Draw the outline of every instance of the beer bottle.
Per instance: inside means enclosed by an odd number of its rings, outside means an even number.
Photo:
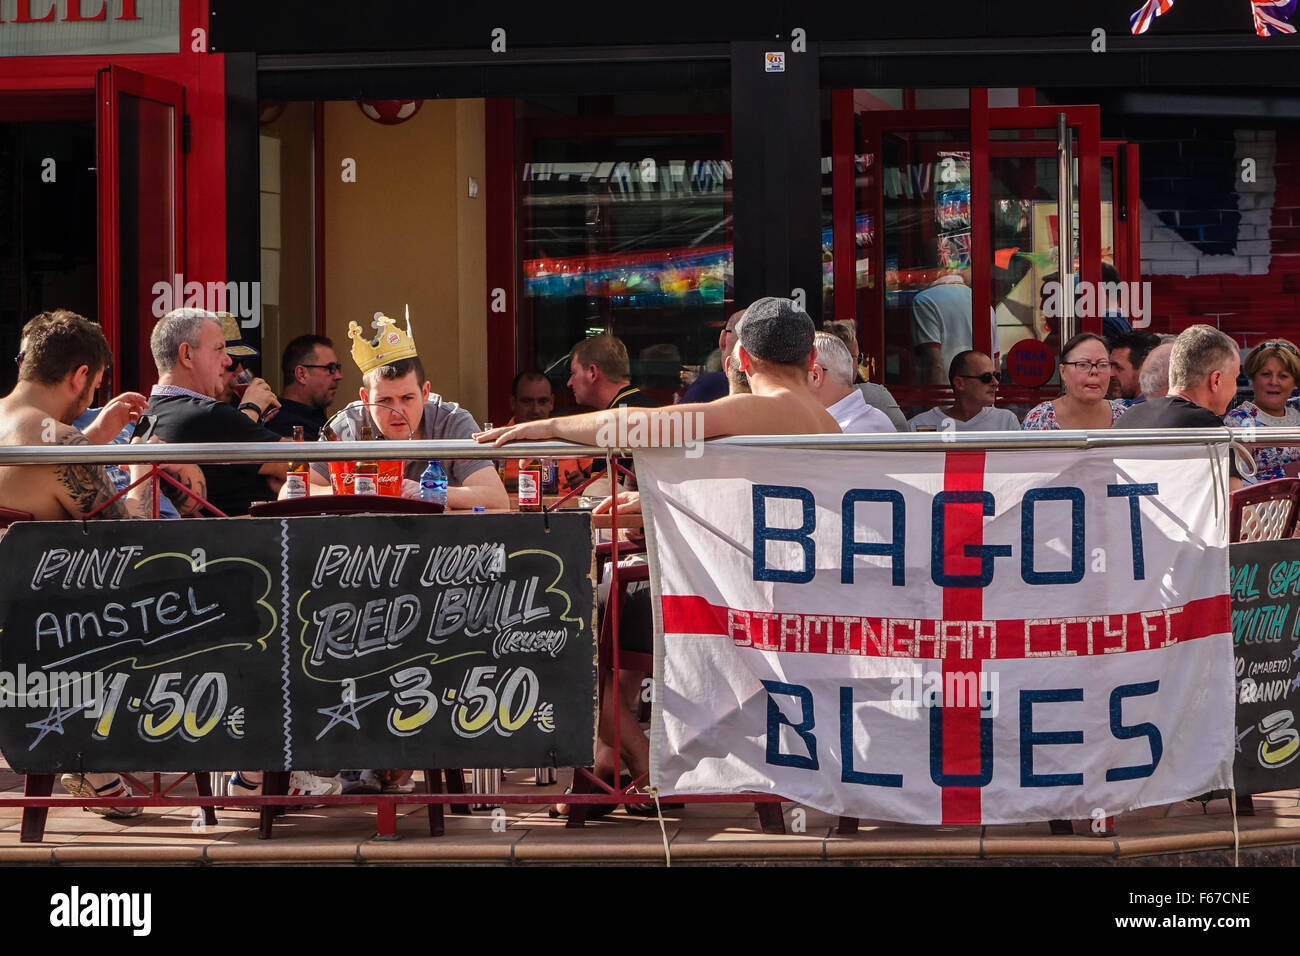
[[[308,496],[309,468],[307,461],[299,459],[288,462],[287,469],[285,498],[302,498]],[[295,443],[300,443],[304,441],[303,428],[300,424],[293,426],[292,438]],[[302,449],[294,449],[300,454]]]
[[[543,466],[541,460],[537,458],[530,459],[520,459],[518,475],[517,510],[521,512],[538,512],[542,510],[542,486]]]
[[[376,462],[370,461],[356,461],[354,468],[353,494],[365,494],[374,495],[378,494],[378,467]],[[359,441],[373,441],[374,437],[370,426],[362,424]]]

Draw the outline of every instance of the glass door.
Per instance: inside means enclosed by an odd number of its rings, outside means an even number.
[[[949,394],[946,361],[958,350],[971,347],[1002,356],[1024,338],[1048,339],[1052,329],[1043,309],[1041,287],[1058,269],[1058,115],[1064,114],[1075,161],[1071,202],[1075,220],[1068,270],[1095,289],[1102,278],[1102,262],[1121,257],[1125,279],[1137,279],[1136,195],[1125,195],[1123,236],[1116,235],[1116,191],[1133,178],[1137,155],[1112,142],[1103,158],[1098,106],[988,108],[986,90],[971,90],[970,110],[874,110],[858,114],[858,147],[866,174],[857,176],[854,213],[866,212],[874,224],[854,271],[867,273],[868,281],[856,284],[859,336],[873,379],[887,385],[902,405],[916,410],[943,402]],[[1042,400],[1052,388],[1006,385],[999,400],[1013,405]],[[1101,316],[1095,311],[1079,320],[1080,330],[1101,331]],[[1125,177],[1116,176],[1117,161],[1124,165]]]
[[[112,394],[127,389],[146,390],[156,379],[156,371],[150,358],[149,336],[157,317],[155,284],[172,284],[183,270],[185,225],[183,142],[184,88],[178,84],[112,65],[97,74],[97,155],[99,206],[99,319],[115,356],[111,385]]]

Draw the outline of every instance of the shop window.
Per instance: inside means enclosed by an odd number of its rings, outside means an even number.
[[[524,102],[517,111],[522,116],[518,175],[521,287],[519,368],[542,368],[555,384],[558,407],[573,407],[567,383],[571,347],[586,336],[608,330],[628,346],[633,382],[668,403],[700,371],[719,368],[718,334],[734,304],[731,232],[732,168],[729,145],[729,118],[724,114],[701,116],[565,118],[527,119],[540,113],[539,102]]]

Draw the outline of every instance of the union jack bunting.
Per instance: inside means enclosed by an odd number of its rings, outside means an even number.
[[[1252,0],[1252,12],[1256,34],[1262,38],[1278,34],[1296,34],[1296,27],[1289,22],[1296,10],[1297,0]]]
[[[1253,20],[1256,34],[1262,38],[1282,34],[1294,34],[1298,31],[1290,22],[1296,11],[1298,0],[1250,0]],[[1149,29],[1155,18],[1167,12],[1172,8],[1174,0],[1148,0],[1129,17],[1132,35],[1141,35]]]
[[[1142,7],[1130,17],[1131,32],[1135,35],[1140,35],[1147,31],[1155,17],[1167,12],[1172,8],[1174,0],[1146,0]]]

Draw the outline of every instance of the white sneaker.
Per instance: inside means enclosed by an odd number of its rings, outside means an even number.
[[[67,773],[62,775],[60,781],[65,790],[74,795],[85,798],[118,797],[130,798],[134,795],[117,774],[103,773],[94,773],[80,774]],[[129,805],[120,807],[108,806],[91,806],[84,809],[111,819],[131,818],[142,814],[142,807]]]
[[[295,771],[291,773],[288,792],[289,796],[316,796],[335,795],[340,793],[342,788],[339,782],[331,777],[323,777],[307,772]]]
[[[307,772],[296,771],[291,772],[287,796],[321,796],[338,794],[342,789],[340,784],[336,779],[320,777]],[[233,797],[261,796],[263,792],[262,782],[253,783],[247,780],[239,771],[228,776],[224,789],[225,795]],[[253,806],[243,806],[234,809],[256,810],[261,808]],[[297,806],[307,807],[311,805],[305,804]]]
[[[239,772],[235,772],[226,777],[221,788],[221,795],[233,797],[239,797],[260,796],[262,792],[261,782],[251,783]],[[228,808],[238,810],[250,810],[255,811],[261,808],[249,805],[235,805]]]

